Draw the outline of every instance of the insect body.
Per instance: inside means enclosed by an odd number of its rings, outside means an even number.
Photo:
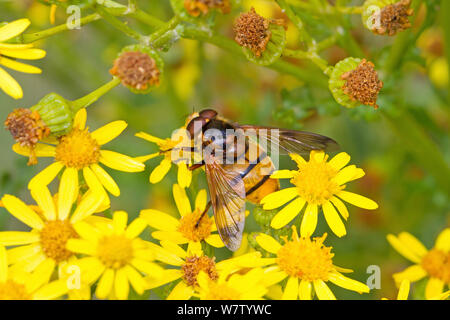
[[[323,150],[337,145],[335,141],[327,137],[307,132],[266,127],[245,125],[240,125],[218,116],[215,110],[207,109],[191,116],[186,128],[194,142],[199,140],[203,156],[202,163],[192,165],[191,170],[205,165],[206,174],[211,203],[213,207],[215,220],[220,237],[228,248],[233,251],[237,250],[240,246],[245,220],[245,200],[258,204],[267,195],[280,189],[278,181],[269,177],[275,169],[274,164],[261,142],[269,143],[282,153],[297,153],[301,154],[314,150]]]

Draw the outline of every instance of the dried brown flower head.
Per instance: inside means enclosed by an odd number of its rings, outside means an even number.
[[[199,257],[195,255],[186,258],[185,263],[181,268],[183,275],[183,280],[190,286],[197,286],[197,277],[200,271],[206,272],[211,280],[217,280],[219,276],[216,270],[214,259],[204,256]]]
[[[120,78],[123,85],[139,90],[145,90],[150,86],[158,85],[159,81],[160,71],[157,66],[155,60],[145,53],[138,51],[132,51],[121,54],[114,62],[113,68],[110,71],[111,74]]]
[[[235,40],[240,46],[249,48],[255,55],[257,57],[261,56],[262,52],[264,52],[271,37],[271,31],[268,29],[271,23],[282,25],[285,24],[283,20],[270,20],[258,15],[253,7],[252,7],[248,13],[241,13],[239,17],[235,21],[234,26]]]
[[[408,17],[414,14],[414,10],[411,8],[409,8],[411,0],[400,0],[399,2],[383,7],[380,12],[374,19],[379,19],[379,23],[374,23],[372,31],[381,35],[387,34],[391,36],[395,35],[396,33],[411,27]]]
[[[9,130],[13,138],[23,147],[28,147],[33,150],[38,141],[46,137],[50,134],[50,130],[42,120],[38,112],[23,108],[19,108],[11,112],[4,123],[7,130]],[[30,156],[29,165],[37,163],[35,156]]]
[[[357,68],[351,71],[344,73],[341,78],[347,81],[342,88],[343,92],[349,96],[354,101],[358,101],[365,105],[371,105],[378,109],[377,100],[378,94],[383,86],[383,82],[379,79],[373,63],[363,59],[359,64]]]
[[[184,6],[185,8],[191,16],[197,17],[201,15],[201,14],[205,15],[212,9],[218,9],[224,14],[229,13],[231,8],[229,0],[184,0]]]

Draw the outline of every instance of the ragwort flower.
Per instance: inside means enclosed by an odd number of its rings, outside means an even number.
[[[44,50],[33,48],[33,44],[12,44],[5,42],[17,36],[18,36],[26,30],[30,24],[30,19],[19,19],[2,26],[0,26],[0,64],[6,67],[16,71],[33,74],[38,74],[42,72],[39,68],[16,61],[18,59],[34,60],[44,58],[46,54]],[[15,99],[19,99],[23,97],[23,92],[21,87],[14,78],[7,73],[4,69],[0,67],[0,89]]]
[[[67,243],[67,249],[77,253],[86,255],[78,261],[82,274],[91,285],[99,279],[96,290],[96,296],[100,299],[110,298],[127,299],[130,291],[130,284],[138,294],[144,294],[145,286],[144,274],[150,277],[159,277],[162,273],[162,268],[152,262],[154,255],[147,242],[138,237],[147,226],[145,220],[138,218],[134,220],[127,226],[128,214],[123,211],[116,211],[113,215],[113,220],[103,219],[104,221],[95,224],[82,221],[73,226],[80,236],[80,239],[70,239]]]
[[[61,178],[61,185],[65,188],[72,190],[78,189],[79,180],[77,172],[82,171],[85,180],[90,189],[96,192],[105,193],[104,188],[115,196],[119,196],[121,191],[111,176],[99,165],[99,163],[116,170],[127,172],[136,172],[143,171],[145,166],[141,163],[128,156],[109,150],[103,150],[101,147],[115,138],[126,128],[127,124],[123,121],[114,121],[92,132],[86,128],[86,110],[83,108],[76,114],[72,130],[67,134],[54,141],[54,145],[39,143],[35,146],[34,150],[36,157],[53,157],[56,161],[32,178],[28,185],[29,189],[41,188],[47,186],[57,175],[64,168],[65,168]],[[30,150],[21,146],[20,144],[14,144],[13,149],[16,153],[27,156],[30,156]]]
[[[393,275],[396,282],[400,282],[406,279],[412,282],[414,282],[426,277],[429,278],[426,286],[425,293],[426,298],[429,299],[436,297],[443,293],[445,287],[449,287],[450,283],[450,228],[445,228],[438,236],[432,249],[428,250],[419,240],[409,233],[403,232],[396,236],[389,234],[387,239],[394,249],[407,259],[416,264],[409,267],[402,271]]]
[[[284,237],[284,245],[282,245],[269,235],[263,234],[259,234],[256,238],[257,243],[265,250],[273,254],[277,257],[264,259],[274,264],[266,270],[264,278],[268,285],[273,285],[288,277],[288,280],[281,299],[294,300],[298,297],[302,300],[311,300],[313,289],[320,300],[334,300],[335,296],[326,283],[329,281],[343,288],[361,293],[365,293],[369,292],[369,287],[362,283],[344,276],[340,272],[351,272],[351,270],[339,268],[333,264],[333,259],[334,255],[331,251],[332,247],[326,247],[323,243],[326,237],[326,233],[322,237],[318,237],[311,239],[308,237],[299,237],[294,225],[291,241]]]
[[[302,157],[296,154],[290,154],[291,158],[297,163],[298,170],[294,171],[288,170],[280,170],[272,174],[271,178],[282,179],[288,178],[295,186],[278,191],[268,195],[260,201],[264,209],[269,210],[278,208],[285,204],[288,204],[277,213],[270,223],[273,228],[278,229],[286,225],[299,214],[306,205],[300,228],[301,237],[307,237],[312,235],[316,228],[319,209],[321,207],[328,225],[337,236],[342,237],[347,233],[339,213],[345,221],[349,215],[347,208],[341,199],[358,207],[370,210],[376,209],[378,205],[373,201],[363,196],[351,192],[345,191],[346,183],[360,178],[364,176],[364,171],[354,165],[346,166],[350,160],[350,156],[344,152],[338,154],[327,162],[328,156],[323,152],[311,151],[309,161],[305,161]]]

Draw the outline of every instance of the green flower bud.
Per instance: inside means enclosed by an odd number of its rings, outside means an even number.
[[[70,101],[68,101],[61,96],[55,93],[50,93],[44,97],[34,106],[30,108],[30,110],[38,112],[42,120],[49,129],[52,134],[56,136],[60,136],[66,134],[71,130],[74,116],[74,114],[70,106]]]
[[[234,25],[235,41],[242,47],[244,54],[247,58],[249,60],[260,65],[269,65],[276,61],[281,55],[286,45],[286,39],[285,24],[283,20],[277,19],[267,19],[257,14],[254,8],[253,8],[247,13],[242,13],[235,21]]]
[[[119,78],[124,86],[128,87],[133,93],[144,94],[149,92],[160,84],[163,67],[164,65],[162,60],[158,54],[153,50],[147,47],[139,45],[132,45],[124,48],[114,62],[113,68],[110,71],[111,74]]]
[[[253,211],[253,216],[255,220],[261,227],[266,228],[270,226],[271,221],[278,211],[279,210],[264,210],[261,206],[257,206]]]
[[[411,27],[411,24],[408,17],[414,14],[413,9],[409,8],[411,0],[366,0],[363,6],[362,20],[365,27],[375,33],[375,34],[392,36],[401,31]]]
[[[379,108],[376,103],[379,92],[383,86],[383,82],[378,79],[378,75],[374,68],[374,64],[363,59],[349,57],[337,63],[330,73],[329,84],[329,88],[336,101],[343,106],[349,108],[353,108],[361,104],[374,106],[375,108]]]

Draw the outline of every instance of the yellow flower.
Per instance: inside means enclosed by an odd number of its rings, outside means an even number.
[[[180,214],[181,218],[177,219],[173,216],[157,210],[151,209],[146,209],[141,211],[141,217],[145,219],[149,225],[157,230],[152,233],[152,237],[159,240],[168,240],[176,244],[181,244],[205,241],[212,246],[218,248],[223,247],[224,245],[218,234],[212,234],[212,232],[217,231],[215,221],[206,214],[199,220],[203,212],[206,208],[207,202],[207,197],[206,190],[202,189],[198,193],[195,200],[195,208],[193,211],[189,200],[184,189],[177,184],[173,185],[173,194],[176,205]]]
[[[130,284],[137,293],[143,295],[146,285],[143,274],[152,277],[159,277],[162,273],[162,268],[152,262],[153,254],[148,242],[138,238],[147,225],[144,219],[137,218],[127,226],[128,214],[123,211],[116,211],[113,215],[113,219],[99,219],[103,221],[92,224],[82,221],[74,225],[74,229],[79,233],[81,239],[70,239],[67,243],[67,249],[87,256],[78,261],[82,275],[88,284],[93,284],[99,279],[95,295],[100,299],[111,298],[128,299]]]
[[[408,298],[410,290],[410,281],[406,279],[405,279],[401,281],[397,297],[397,300],[408,300]],[[450,290],[447,291],[437,296],[429,299],[427,300],[446,300],[450,295]],[[382,300],[389,300],[386,298],[382,298]]]
[[[30,273],[19,270],[15,271],[8,267],[8,255],[4,247],[0,245],[0,300],[27,300],[31,299],[38,300],[46,300],[59,298],[65,294],[68,289],[65,281],[61,280],[56,280],[49,283],[44,274],[38,272]]]
[[[45,57],[46,53],[44,50],[33,48],[33,44],[11,44],[5,42],[24,32],[30,24],[30,19],[19,19],[0,27],[0,64],[8,68],[21,72],[33,74],[38,74],[42,72],[39,68],[16,61],[16,59],[36,60]],[[14,78],[7,73],[4,69],[0,67],[0,89],[15,99],[19,99],[23,97],[23,92],[21,87]]]
[[[187,300],[194,296],[196,289],[198,289],[198,283],[197,279],[200,272],[205,272],[211,280],[217,280],[222,272],[227,272],[227,274],[241,270],[245,268],[253,268],[261,266],[260,261],[261,254],[258,252],[254,252],[242,255],[238,257],[227,259],[217,262],[203,253],[200,242],[191,242],[186,250],[175,244],[164,239],[161,243],[161,247],[154,245],[155,259],[171,266],[178,267],[175,269],[165,269],[162,276],[157,279],[149,279],[147,289],[155,288],[177,280],[181,279],[168,295],[167,300]]]
[[[344,152],[338,154],[329,161],[327,156],[323,152],[311,151],[309,162],[296,154],[290,154],[291,158],[297,163],[298,170],[279,170],[270,177],[278,179],[289,178],[294,187],[287,188],[268,195],[260,201],[265,210],[275,209],[289,202],[286,206],[277,213],[271,222],[271,227],[278,229],[286,225],[300,213],[306,204],[306,207],[300,228],[301,237],[309,237],[314,233],[317,224],[319,207],[321,207],[328,225],[337,236],[342,238],[346,233],[346,229],[338,213],[346,220],[350,214],[341,199],[349,203],[362,208],[372,210],[379,206],[373,201],[360,195],[344,190],[347,182],[358,179],[364,176],[364,171],[354,165],[346,166],[350,160],[350,156]]]
[[[425,291],[425,296],[428,300],[442,294],[445,286],[449,287],[450,283],[450,228],[446,228],[438,235],[433,249],[429,250],[416,238],[409,233],[403,232],[396,236],[389,234],[387,239],[394,249],[406,258],[416,264],[407,268],[403,271],[393,275],[396,282],[400,282],[406,279],[412,282],[417,281],[425,277],[429,277]]]
[[[264,234],[259,234],[256,238],[257,243],[265,250],[277,256],[274,258],[263,259],[274,265],[265,270],[264,278],[267,285],[270,286],[288,278],[287,283],[281,299],[294,300],[298,297],[302,300],[311,300],[313,288],[319,299],[324,300],[336,299],[334,295],[326,283],[329,281],[343,288],[361,293],[365,293],[369,292],[369,287],[362,283],[344,276],[340,272],[351,272],[351,270],[340,268],[334,265],[332,259],[334,255],[331,251],[332,247],[327,247],[323,245],[326,235],[314,238],[312,240],[308,237],[299,237],[296,230],[295,225],[293,228],[292,240],[284,239],[285,244],[281,245],[271,236]]]
[[[34,150],[36,157],[53,157],[56,161],[50,165],[30,180],[28,187],[30,189],[38,189],[47,186],[57,175],[64,167],[65,169],[61,177],[61,187],[76,191],[79,182],[78,171],[82,171],[84,179],[91,190],[101,193],[105,193],[104,188],[109,191],[113,196],[120,196],[120,189],[112,178],[99,164],[99,163],[116,170],[127,172],[135,172],[144,171],[145,165],[125,155],[113,151],[100,149],[102,146],[117,137],[127,126],[126,122],[122,121],[114,121],[90,133],[86,127],[86,111],[83,107],[76,115],[74,121],[73,128],[69,133],[57,140],[55,145],[50,145],[46,143],[38,143]],[[29,156],[30,152],[29,148],[20,146],[20,144],[15,144],[12,149],[17,153],[22,155]]]
[[[188,168],[189,161],[190,159],[183,156],[183,150],[178,149],[183,146],[190,147],[190,141],[186,135],[184,128],[180,128],[173,133],[172,138],[161,139],[143,132],[136,133],[136,136],[153,143],[158,144],[159,152],[154,153],[140,157],[134,158],[142,163],[161,155],[164,156],[159,165],[155,167],[149,177],[150,183],[155,184],[161,181],[169,171],[173,164],[177,165],[178,169],[177,179],[180,186],[186,189],[190,185],[192,177],[192,173]],[[187,150],[185,154],[190,154]]]
[[[15,196],[5,194],[1,200],[7,211],[31,228],[31,231],[0,231],[0,245],[8,247],[15,246],[7,251],[8,260],[14,270],[19,270],[29,273],[36,273],[44,280],[48,282],[55,269],[74,258],[74,253],[66,248],[67,239],[79,237],[74,228],[74,223],[85,219],[102,208],[105,199],[89,191],[82,196],[80,201],[76,205],[72,214],[72,207],[78,196],[78,189],[66,189],[61,184],[57,197],[52,197],[47,187],[32,190],[31,194],[38,206],[29,206]]]
[[[232,274],[231,276],[226,272],[221,273],[221,274],[217,280],[210,279],[206,273],[202,271],[199,274],[197,278],[198,282],[198,292],[196,295],[202,300],[261,300],[267,292],[267,288],[263,284],[264,271],[260,268],[254,268],[244,274]]]

